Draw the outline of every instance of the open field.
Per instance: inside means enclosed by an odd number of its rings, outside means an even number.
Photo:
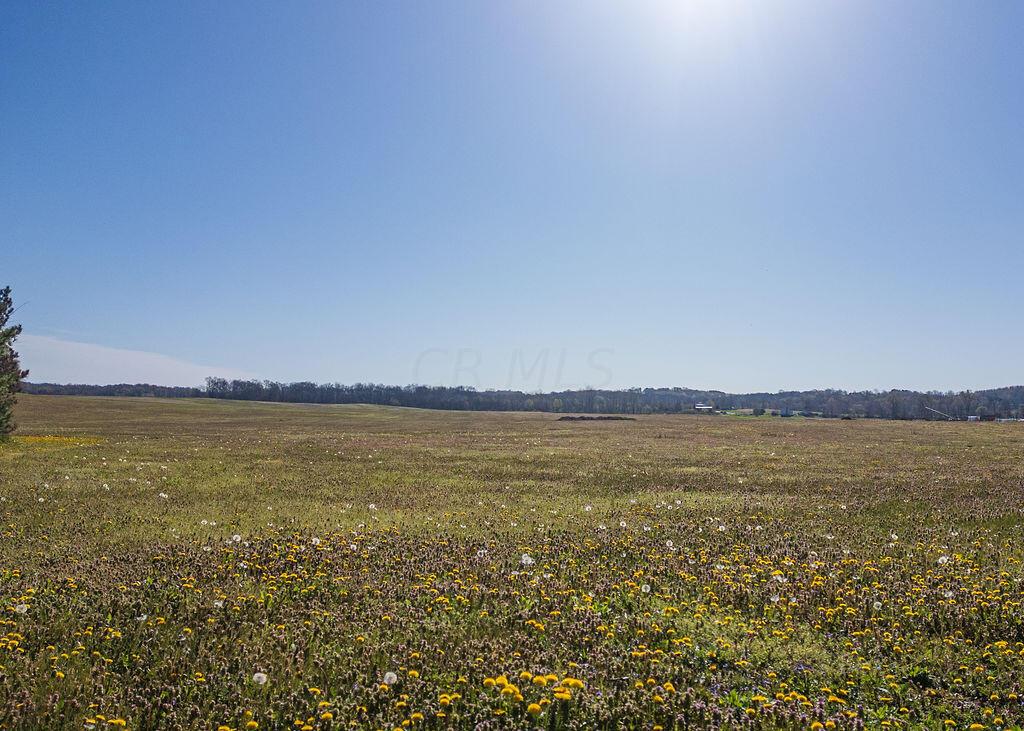
[[[1024,530],[1024,424],[752,419],[721,417],[641,417],[636,421],[557,422],[552,414],[435,412],[393,408],[306,406],[214,401],[22,396],[18,407],[19,435],[0,447],[0,667],[0,727],[7,728],[588,728],[1012,728],[1024,720]]]

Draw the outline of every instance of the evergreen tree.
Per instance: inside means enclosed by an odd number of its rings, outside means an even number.
[[[17,353],[13,347],[13,343],[22,330],[21,325],[7,325],[13,311],[13,304],[10,286],[0,289],[0,439],[4,438],[14,430],[13,408],[21,380],[28,375],[28,370],[21,370]]]

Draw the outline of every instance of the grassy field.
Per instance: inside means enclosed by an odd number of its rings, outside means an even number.
[[[210,401],[22,396],[18,408],[19,432],[0,448],[0,728],[266,729],[393,728],[1016,728],[1024,716],[1024,568],[1024,425],[651,416],[632,421],[560,422],[546,414],[494,414]]]

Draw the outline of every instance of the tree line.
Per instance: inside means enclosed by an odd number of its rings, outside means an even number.
[[[328,404],[360,403],[456,410],[538,411],[558,413],[630,414],[683,413],[693,411],[697,404],[711,406],[718,410],[752,409],[776,412],[780,415],[801,414],[834,418],[843,417],[905,419],[945,419],[930,408],[961,420],[969,416],[991,416],[1024,419],[1024,386],[977,391],[947,392],[921,392],[906,390],[848,392],[836,389],[739,394],[683,388],[636,388],[617,390],[570,390],[546,393],[416,385],[396,386],[368,383],[349,385],[306,382],[284,383],[266,381],[208,378],[205,395],[214,398]]]
[[[419,385],[397,386],[369,383],[352,384],[301,382],[287,383],[210,377],[203,388],[170,387],[147,384],[91,385],[23,384],[24,392],[38,394],[109,396],[204,397],[234,400],[326,404],[370,404],[452,410],[506,411],[538,411],[556,413],[611,414],[656,414],[691,413],[699,403],[720,410],[750,409],[785,416],[796,414],[829,418],[933,419],[978,417],[1024,418],[1024,386],[977,391],[948,392],[899,390],[850,392],[836,389],[735,394],[685,388],[636,388],[616,390],[583,389],[544,393]]]
[[[178,397],[187,398],[198,398],[207,396],[206,389],[193,387],[164,386],[149,384],[125,384],[103,385],[76,384],[36,383],[22,383],[22,391],[29,394],[46,395],[147,397],[174,398]]]

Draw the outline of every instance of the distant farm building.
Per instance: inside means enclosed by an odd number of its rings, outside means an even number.
[[[706,405],[702,403],[697,403],[694,407],[696,411],[704,413],[710,413],[714,411],[714,406]]]

